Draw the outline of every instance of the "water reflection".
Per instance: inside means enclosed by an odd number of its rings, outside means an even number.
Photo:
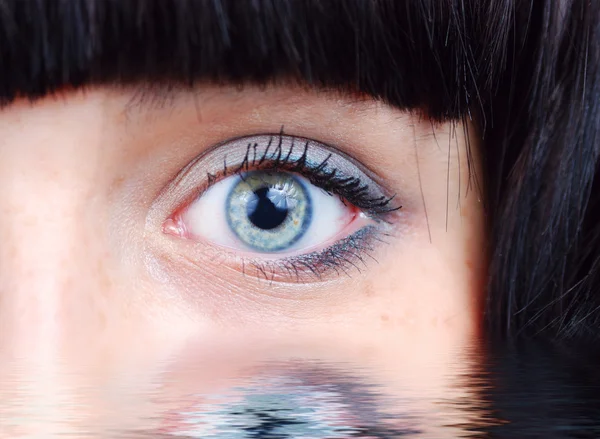
[[[329,365],[301,362],[290,362],[278,364],[261,364],[244,384],[231,387],[216,395],[194,395],[199,401],[186,409],[172,413],[168,416],[168,425],[162,430],[173,435],[194,438],[236,439],[251,438],[319,438],[335,439],[342,438],[382,438],[403,437],[419,433],[419,415],[414,409],[409,409],[411,403],[389,395],[351,370],[344,370]]]
[[[496,345],[488,349],[487,355],[480,367],[480,376],[484,379],[476,385],[477,380],[471,384],[492,409],[495,417],[504,422],[491,424],[484,431],[492,437],[501,438],[600,438],[600,377],[597,360],[600,347],[595,344],[552,343],[528,342],[513,346]]]
[[[575,349],[536,344],[507,347],[496,345],[485,350],[477,345],[456,353],[453,368],[444,367],[447,378],[428,388],[406,376],[390,379],[399,369],[386,365],[387,370],[377,370],[374,363],[325,361],[313,358],[292,358],[251,362],[243,367],[220,371],[204,363],[171,361],[163,364],[145,379],[131,376],[110,390],[85,386],[83,377],[68,381],[79,385],[37,388],[31,378],[34,371],[15,371],[11,374],[3,373],[0,404],[0,437],[178,438],[235,439],[257,438],[272,439],[299,438],[316,439],[361,438],[365,439],[414,437],[419,438],[468,437],[521,438],[529,437],[558,438],[600,437],[600,388],[592,350],[584,347],[585,357]]]

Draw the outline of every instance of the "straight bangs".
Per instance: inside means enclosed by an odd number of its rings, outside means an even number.
[[[191,86],[200,82],[243,84],[264,84],[291,79],[317,88],[331,88],[368,95],[402,109],[421,109],[434,120],[460,119],[472,110],[482,109],[497,84],[505,62],[512,16],[512,0],[488,2],[456,0],[168,0],[6,0],[0,4],[0,101],[6,104],[19,97],[34,99],[59,90],[93,84],[133,84],[145,82]]]

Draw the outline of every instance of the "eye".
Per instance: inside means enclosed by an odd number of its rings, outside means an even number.
[[[201,197],[192,203],[182,216],[182,224],[188,236],[210,240],[224,246],[263,253],[293,252],[318,247],[337,235],[354,222],[361,223],[353,226],[354,232],[358,227],[366,225],[372,221],[352,206],[344,205],[338,196],[333,196],[312,184],[303,177],[287,172],[253,171],[226,178],[209,188]]]
[[[220,248],[229,252],[228,261],[235,258],[243,268],[253,264],[264,275],[268,271],[279,277],[292,273],[299,279],[303,273],[320,276],[328,270],[345,270],[347,265],[356,266],[354,261],[362,259],[389,229],[391,216],[400,208],[376,179],[374,175],[358,162],[337,149],[312,140],[292,137],[280,134],[275,136],[258,136],[236,139],[217,146],[204,153],[183,169],[168,191],[175,198],[183,198],[182,203],[168,202],[179,206],[163,225],[164,232],[198,244]]]

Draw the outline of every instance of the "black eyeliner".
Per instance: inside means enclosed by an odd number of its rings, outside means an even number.
[[[253,165],[253,170],[270,171],[286,171],[298,173],[304,177],[312,184],[320,188],[329,194],[339,196],[342,200],[355,206],[374,218],[399,210],[402,206],[393,204],[395,194],[390,196],[382,195],[373,196],[368,183],[364,183],[361,178],[356,176],[346,175],[330,163],[335,154],[330,153],[318,162],[309,159],[310,140],[304,139],[304,148],[300,155],[294,153],[299,138],[285,135],[280,131],[276,148],[272,151],[273,136],[269,136],[269,141],[257,164]],[[251,161],[256,163],[257,148],[253,144],[258,146],[258,142],[246,142],[245,153],[236,165],[229,165],[225,156],[224,161],[223,177],[247,172]],[[284,152],[284,142],[289,144],[287,152]],[[213,179],[208,186],[214,184],[217,180]],[[230,170],[231,166],[235,166],[234,171]]]
[[[256,271],[256,276],[271,282],[279,281],[279,277],[292,278],[297,282],[320,280],[330,271],[334,271],[338,276],[341,272],[350,277],[352,271],[361,272],[363,267],[367,268],[365,257],[377,261],[372,254],[375,249],[374,242],[386,242],[379,238],[380,232],[376,227],[371,225],[363,228],[328,247],[321,250],[306,254],[274,260],[252,260],[246,259],[244,263],[247,273],[247,265],[252,266]]]

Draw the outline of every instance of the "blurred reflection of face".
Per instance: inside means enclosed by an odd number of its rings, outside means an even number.
[[[423,117],[402,112],[375,101],[283,86],[266,90],[207,87],[173,92],[97,89],[48,97],[33,104],[18,101],[0,111],[0,364],[6,398],[30,400],[12,415],[38,419],[29,427],[13,423],[11,431],[34,431],[36,422],[48,431],[68,430],[67,424],[50,426],[52,416],[67,413],[91,426],[94,419],[112,419],[107,425],[132,422],[113,396],[124,389],[144,388],[157,381],[156,375],[170,369],[170,379],[186,384],[169,384],[168,410],[172,412],[183,394],[215,390],[219,377],[233,376],[257,359],[317,358],[327,362],[349,362],[371,368],[372,380],[391,383],[393,389],[434,394],[448,384],[447,366],[454,361],[456,353],[478,334],[481,283],[484,276],[483,217],[476,177],[477,163],[473,141],[469,157],[464,125],[451,123],[435,124]],[[103,389],[78,399],[72,389]],[[127,407],[154,410],[128,399]]]

